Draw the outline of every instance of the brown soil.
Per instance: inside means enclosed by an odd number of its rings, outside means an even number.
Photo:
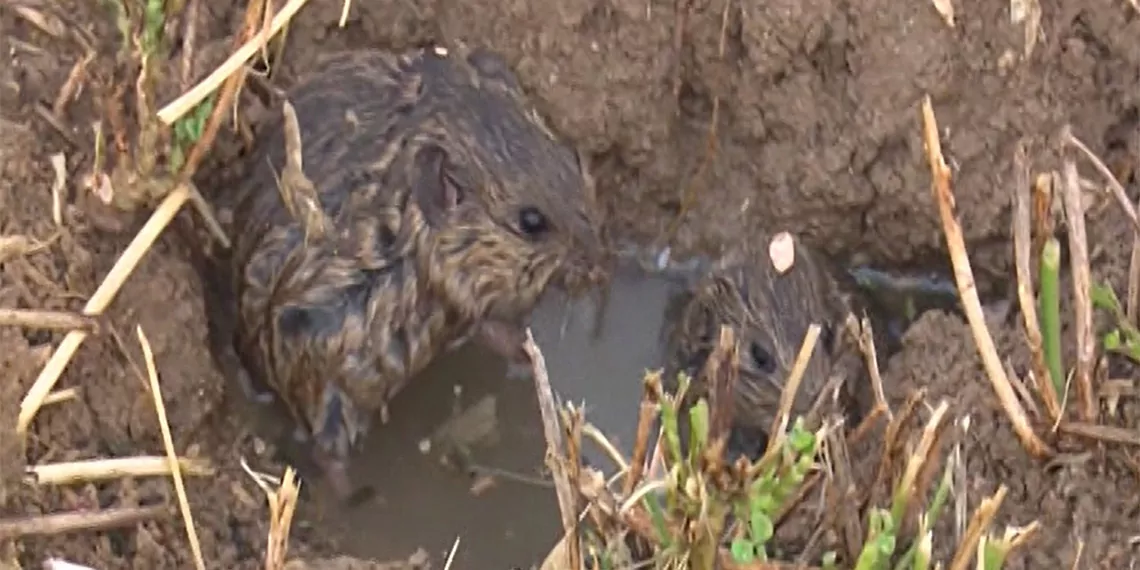
[[[752,228],[790,229],[837,255],[863,255],[882,265],[940,263],[946,258],[919,134],[918,101],[931,93],[955,179],[959,213],[982,285],[1004,282],[1010,265],[1008,230],[1013,145],[1025,137],[1036,167],[1056,168],[1053,135],[1065,121],[1098,152],[1105,152],[1110,131],[1138,104],[1140,16],[1122,0],[1061,0],[1043,4],[1042,39],[1026,61],[1021,27],[1009,24],[1008,1],[959,2],[957,26],[949,29],[929,3],[876,1],[685,2],[565,1],[552,8],[525,2],[439,0],[354,2],[346,28],[337,28],[342,2],[312,0],[290,28],[281,81],[312,65],[319,53],[344,47],[405,46],[433,39],[463,39],[504,53],[559,130],[595,155],[600,185],[617,226],[643,239],[658,235],[682,209],[686,189],[696,192],[676,241],[680,248],[714,248]],[[45,489],[21,483],[23,465],[65,460],[162,453],[161,435],[145,384],[135,328],[141,325],[154,349],[177,448],[216,460],[219,474],[187,484],[205,557],[212,568],[259,567],[268,517],[261,493],[238,466],[237,457],[252,455],[256,440],[225,404],[227,392],[207,352],[199,284],[170,235],[145,258],[110,309],[105,331],[84,343],[58,386],[80,388],[80,398],[41,410],[25,448],[7,427],[0,429],[0,512],[4,517],[175,501],[168,482],[144,480]],[[45,244],[32,252],[0,258],[0,306],[79,310],[131,236],[99,230],[75,181],[90,167],[90,124],[98,118],[94,87],[83,90],[54,129],[33,108],[50,105],[83,51],[75,37],[109,38],[113,27],[93,1],[17,0],[51,15],[62,34],[53,38],[4,4],[0,15],[0,233]],[[1082,567],[1124,568],[1135,561],[1137,479],[1126,451],[1111,446],[1075,447],[1085,455],[1049,468],[1026,457],[1000,411],[980,365],[968,329],[957,317],[930,313],[907,333],[902,352],[883,365],[895,403],[915,386],[952,402],[954,414],[971,414],[972,428],[965,440],[970,507],[1002,483],[1011,488],[997,521],[1014,525],[1040,519],[1042,531],[1016,558],[1012,568],[1068,568],[1083,540]],[[30,569],[52,555],[105,568],[192,568],[182,523],[172,516],[127,530],[29,538],[1,545],[0,558]],[[0,328],[0,417],[14,418],[20,401],[61,335]],[[1124,290],[1130,232],[1114,207],[1090,216],[1095,275]],[[233,2],[203,0],[197,27],[199,77],[223,59],[242,12]],[[51,154],[65,152],[72,181],[62,229],[51,222]],[[1027,370],[1020,329],[1013,318],[990,326],[1015,371]],[[332,552],[329,533],[305,526],[294,529],[294,554]],[[1126,400],[1112,420],[1134,426],[1135,412]],[[714,160],[706,164],[710,124],[716,115]],[[90,71],[92,84],[109,74],[99,59]],[[114,49],[115,40],[98,40],[100,49]],[[165,84],[160,103],[178,90]]]

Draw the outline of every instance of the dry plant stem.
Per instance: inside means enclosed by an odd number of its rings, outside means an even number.
[[[191,180],[208,151],[212,146],[221,124],[245,79],[245,71],[244,66],[227,77],[201,135],[189,151],[186,159],[179,173],[179,181],[192,187],[191,201],[202,217],[209,231],[225,249],[231,248],[231,242],[209,206],[199,192],[191,185]],[[238,38],[238,43],[244,43],[256,34],[258,19],[264,9],[265,0],[254,0],[247,5],[245,20],[241,34]]]
[[[1097,156],[1079,139],[1072,134],[1071,127],[1066,127],[1062,132],[1065,142],[1073,146],[1083,153],[1106,180],[1111,191],[1119,204],[1132,223],[1134,228],[1133,246],[1130,258],[1129,278],[1126,305],[1126,316],[1131,324],[1137,324],[1137,313],[1140,309],[1140,262],[1140,219],[1138,219],[1137,208],[1129,201],[1126,190],[1109,167]]]
[[[188,0],[183,11],[184,26],[182,48],[182,55],[180,71],[180,88],[184,91],[190,87],[191,80],[193,73],[197,34],[197,23],[200,0]]]
[[[167,195],[120,257],[86,304],[83,311],[86,316],[102,314],[142,258],[189,197],[189,188],[183,184]],[[32,420],[42,405],[45,398],[52,390],[72,357],[88,335],[86,331],[74,330],[67,334],[39,375],[21,403],[17,426],[17,432],[24,437]]]
[[[189,152],[180,173],[182,180],[190,180],[216,137],[219,128],[245,78],[245,68],[241,67],[226,78],[218,97],[201,135]],[[265,7],[266,0],[253,0],[247,6],[242,30],[235,43],[243,44],[256,35],[260,17]]]
[[[983,533],[992,521],[1007,493],[1007,487],[1003,484],[994,495],[983,500],[974,512],[963,538],[960,542],[948,570],[965,570],[975,552],[979,540]]]
[[[654,393],[650,385],[650,373],[643,380],[643,393],[639,406],[638,422],[636,429],[635,443],[631,460],[622,489],[623,497],[631,495],[635,487],[639,484],[644,473],[646,459],[649,447],[649,440],[657,410],[657,404],[653,401]],[[657,382],[660,382],[658,371],[657,376]]]
[[[88,52],[80,60],[75,63],[63,85],[58,92],[51,108],[52,115],[57,118],[62,116],[68,104],[76,93],[79,85],[81,84],[86,76],[86,67],[95,59],[96,52]]]
[[[1137,323],[1137,314],[1140,309],[1140,233],[1135,233],[1130,257],[1129,276],[1126,304],[1126,317],[1128,322],[1135,326]]]
[[[141,456],[137,457],[89,460],[31,466],[25,469],[37,485],[68,485],[81,482],[93,482],[132,477],[168,476],[172,473],[167,458],[155,456]],[[180,458],[178,462],[185,475],[200,476],[212,476],[215,471],[207,460]]]
[[[1084,548],[1084,542],[1082,539],[1078,539],[1078,542],[1071,570],[1077,570],[1080,568],[1079,564]]]
[[[160,384],[152,350],[149,342],[141,326],[137,326],[136,331],[144,356],[153,398],[171,473],[194,559],[197,570],[206,570],[194,523],[193,517],[185,491],[185,486],[181,472],[180,462],[175,450],[173,441],[168,422]]]
[[[62,390],[54,391],[48,394],[43,401],[43,405],[50,405],[72,400],[78,398],[78,390],[75,388],[67,388]]]
[[[1005,358],[1004,364],[1007,376],[1015,390],[1030,416],[1036,418],[1041,417],[1041,413],[1032,392],[1027,387],[1023,379],[1018,375],[1009,358]]]
[[[896,488],[897,490],[893,498],[891,514],[895,523],[901,525],[906,516],[909,505],[914,494],[921,495],[918,488],[926,486],[917,485],[919,474],[928,461],[939,433],[943,417],[948,409],[949,405],[944,399],[935,410],[923,430],[918,447],[911,455],[908,461],[904,472]]]
[[[626,476],[629,472],[630,468],[622,454],[597,427],[589,423],[585,423],[582,428],[582,435],[592,441],[597,445],[602,448],[603,452],[618,466],[618,475]],[[552,487],[554,485],[544,485]]]
[[[962,441],[966,439],[971,423],[970,415],[959,416],[955,423],[959,430],[959,437],[953,446],[950,459],[953,463],[952,480],[952,492],[954,499],[954,512],[952,540],[955,545],[960,542],[965,533],[968,511],[969,489],[967,466],[968,460],[963,449]]]
[[[165,517],[170,514],[170,509],[165,505],[143,507],[130,507],[14,518],[0,521],[0,540],[6,540],[29,536],[50,536],[82,531],[98,531],[131,526],[147,521]]]
[[[849,443],[854,444],[860,442],[871,430],[878,422],[880,416],[884,415],[884,411],[877,408],[873,408],[860,423],[852,430]],[[892,420],[888,419],[888,422]]]
[[[661,539],[654,525],[642,506],[634,501],[627,501],[629,508],[619,509],[616,501],[605,486],[594,483],[601,475],[596,470],[585,468],[578,483],[578,487],[585,498],[605,517],[621,522],[622,526],[651,544],[660,547]],[[735,562],[731,553],[725,548],[719,548],[717,558],[720,568],[727,570],[819,570],[819,567],[777,562],[763,562],[741,563]],[[683,531],[673,527],[669,532],[674,533]]]
[[[1076,165],[1072,160],[1066,160],[1063,165],[1063,195],[1068,228],[1070,267],[1072,274],[1077,342],[1076,385],[1082,421],[1094,421],[1096,417],[1096,406],[1092,381],[1092,374],[1095,363],[1096,345],[1092,329],[1092,305],[1089,293],[1091,282],[1084,212]]]
[[[770,436],[767,448],[760,462],[765,464],[773,454],[777,453],[785,438],[790,412],[797,392],[821,331],[821,326],[813,323],[809,328],[806,334],[784,387],[781,396],[779,412],[772,425],[769,432]]]
[[[98,328],[96,320],[89,316],[60,311],[0,308],[0,326],[14,326],[28,328],[56,330],[82,330],[88,332],[95,332]]]
[[[874,338],[874,334],[870,319],[864,315],[857,324],[854,315],[849,314],[847,322],[851,325],[847,328],[856,338],[861,352],[863,353],[876,402],[871,414],[876,416],[880,413],[885,413],[889,422],[894,417],[888,404],[883,386]]]
[[[1031,265],[1032,235],[1031,224],[1029,167],[1023,140],[1017,146],[1014,157],[1015,179],[1013,190],[1014,212],[1012,219],[1016,266],[1017,290],[1022,317],[1031,355],[1035,386],[1038,396],[1044,404],[1051,423],[1055,423],[1061,416],[1061,411],[1057,398],[1056,391],[1050,382],[1050,374],[1046,364],[1040,325],[1038,319]]]
[[[308,0],[289,0],[271,20],[268,32],[252,39],[244,44],[213,72],[193,88],[162,108],[158,113],[158,117],[169,126],[199,104],[224,81],[244,66],[249,59],[267,44],[269,39],[279,32]]]
[[[821,479],[820,471],[809,475],[799,487],[785,501],[780,507],[773,519],[774,524],[778,527],[795,508],[804,501]],[[869,429],[873,424],[873,418],[883,414],[883,410],[877,411],[873,410],[857,429],[847,434],[844,444],[848,449],[859,442],[871,430]],[[909,418],[914,408],[914,402],[909,407],[905,406],[901,414],[898,418],[904,421]],[[889,438],[885,441],[890,441],[891,434],[897,434],[898,426],[894,424],[896,420],[890,420],[895,431],[891,431],[890,425],[887,434]],[[882,460],[887,463],[888,459],[885,454]],[[890,446],[884,446],[885,450]]]
[[[568,542],[567,554],[569,567],[574,570],[580,570],[582,561],[576,523],[577,515],[576,504],[577,486],[572,486],[563,464],[559,459],[562,455],[561,431],[558,425],[558,415],[543,356],[528,327],[524,349],[532,362],[536,392],[539,403],[545,438],[547,444],[546,455],[548,465],[551,471],[558,500],[565,538]]]
[[[1074,147],[1087,157],[1099,173],[1105,178],[1114,197],[1129,219],[1135,231],[1140,233],[1140,222],[1136,209],[1132,204],[1125,189],[1108,166],[1079,139],[1072,133],[1071,126],[1065,126],[1062,132],[1064,142]],[[1065,186],[1069,185],[1067,180]]]
[[[708,401],[710,416],[709,420],[708,439],[710,443],[726,439],[733,422],[735,385],[738,379],[736,372],[738,359],[737,346],[733,329],[727,326],[722,326],[717,344],[707,361],[704,373],[709,395]]]
[[[344,0],[342,7],[341,15],[338,23],[340,28],[344,28],[346,24],[350,11],[351,5],[351,0]]]
[[[296,478],[296,474],[292,467],[288,467],[282,477],[280,484],[276,490],[270,489],[268,485],[256,477],[255,480],[266,494],[270,509],[270,525],[265,562],[265,570],[281,570],[285,565],[292,520],[294,516],[299,495],[300,485]]]
[[[1051,456],[1053,452],[1033,430],[1024,411],[1008,379],[985,322],[974,280],[961,229],[954,212],[954,198],[950,185],[950,172],[942,154],[937,124],[929,94],[922,101],[923,128],[926,150],[932,176],[932,187],[938,207],[954,271],[955,280],[964,310],[987,374],[1000,401],[1023,445],[1035,457]]]
[[[1053,173],[1041,173],[1035,179],[1033,187],[1033,201],[1032,210],[1033,232],[1031,259],[1039,258],[1046,239],[1054,234],[1055,221],[1053,215]]]
[[[1110,426],[1077,422],[1061,422],[1059,428],[1062,432],[1091,439],[1095,441],[1116,443],[1136,446],[1140,446],[1140,434],[1134,430]]]
[[[842,544],[849,560],[857,560],[863,544],[864,531],[858,512],[859,499],[850,457],[850,449],[842,430],[830,430],[825,437],[823,452],[825,466],[820,472],[829,472],[829,484],[824,487],[823,492],[826,510],[822,522],[813,537],[813,541],[818,539],[819,534],[830,529],[839,535]],[[809,554],[815,556],[813,549],[805,547],[797,561],[804,564]]]
[[[918,404],[924,400],[926,392],[919,390],[910,393],[895,418],[888,425],[880,446],[880,456],[874,480],[869,488],[871,495],[871,504],[882,504],[888,499],[891,492],[889,480],[893,472],[892,467],[897,449],[903,439],[902,432],[916,412]]]

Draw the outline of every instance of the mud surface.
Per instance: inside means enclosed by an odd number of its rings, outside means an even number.
[[[311,0],[291,26],[287,47],[273,80],[284,84],[330,49],[462,39],[503,52],[558,131],[590,152],[614,229],[638,239],[656,238],[681,214],[675,247],[713,251],[758,229],[791,230],[842,259],[864,259],[884,267],[941,266],[946,258],[919,134],[918,102],[931,93],[955,179],[958,210],[983,291],[1003,292],[1010,266],[1009,203],[1015,142],[1026,139],[1035,168],[1056,168],[1053,134],[1066,121],[1098,153],[1108,152],[1115,126],[1138,105],[1140,16],[1122,0],[1066,0],[1044,3],[1039,42],[1026,59],[1022,27],[1010,24],[1008,1],[959,2],[956,26],[949,29],[929,3],[831,0],[757,2],[563,1],[553,9],[531,2],[436,0],[354,2],[345,28],[338,27],[342,2]],[[211,458],[219,472],[187,482],[198,534],[210,568],[260,568],[269,518],[262,493],[239,466],[239,457],[272,473],[281,469],[207,355],[200,287],[177,240],[168,235],[149,253],[109,309],[100,332],[83,343],[57,388],[78,388],[78,398],[43,408],[24,446],[7,426],[0,428],[0,511],[5,519],[51,513],[176,502],[168,481],[146,479],[54,487],[22,482],[23,466],[71,460],[163,453],[135,330],[141,326],[154,350],[175,443],[181,453]],[[437,446],[421,446],[453,414],[492,397],[496,421],[487,441],[471,442],[469,463],[533,476],[542,459],[541,435],[528,385],[503,378],[497,364],[476,353],[460,353],[395,403],[390,426],[370,442],[362,467],[383,484],[382,502],[363,513],[338,512],[323,505],[319,492],[306,496],[292,534],[291,554],[401,559],[422,545],[438,568],[459,535],[460,567],[524,567],[540,558],[555,538],[554,495],[541,485],[475,476],[440,464]],[[35,107],[50,107],[88,45],[113,52],[112,23],[93,1],[20,0],[0,6],[0,236],[0,306],[80,310],[134,232],[104,232],[77,181],[91,168],[91,124],[102,117],[95,96],[111,72],[92,63],[85,86],[52,125]],[[901,352],[882,364],[893,405],[921,387],[933,403],[946,397],[955,416],[970,414],[971,428],[964,440],[970,508],[1001,484],[1009,486],[997,523],[1043,525],[1036,538],[1016,558],[1011,568],[1069,568],[1082,543],[1081,568],[1126,568],[1135,562],[1137,472],[1132,449],[1070,442],[1077,454],[1048,467],[1029,458],[1017,443],[985,377],[966,325],[956,316],[930,312],[905,334]],[[52,555],[102,568],[192,568],[184,527],[173,509],[168,517],[115,530],[0,542],[0,562],[33,568]],[[2,327],[0,335],[0,417],[13,419],[27,390],[63,334]],[[1094,275],[1124,292],[1131,231],[1113,206],[1089,215]],[[243,13],[232,2],[201,0],[194,76],[202,77],[225,58]],[[1017,317],[990,323],[1000,348],[1018,374],[1029,368]],[[59,152],[68,158],[61,227],[52,222],[52,159]],[[606,383],[566,390],[576,399],[617,402]],[[1136,426],[1135,404],[1126,397],[1104,415],[1111,422]],[[624,376],[641,365],[635,359],[612,363],[587,353],[600,370]],[[171,81],[159,90],[163,104],[179,91]],[[30,19],[14,5],[32,7],[47,19]],[[1132,370],[1111,368],[1116,376],[1134,383]],[[234,146],[225,131],[219,152]],[[647,318],[644,335],[657,334]]]

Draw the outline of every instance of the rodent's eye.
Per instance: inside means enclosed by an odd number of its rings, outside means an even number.
[[[753,342],[750,346],[750,355],[757,370],[765,374],[770,374],[775,372],[777,367],[776,361],[773,357],[764,347],[757,343]]]
[[[546,216],[535,207],[529,206],[521,209],[519,213],[518,225],[521,232],[530,237],[536,237],[545,233],[549,230],[549,226]]]

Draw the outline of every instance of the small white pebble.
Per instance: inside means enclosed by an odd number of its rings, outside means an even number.
[[[657,256],[656,261],[656,267],[659,271],[665,269],[668,265],[670,261],[671,255],[671,251],[670,247],[666,246],[661,250]]]
[[[433,51],[437,56],[444,57],[448,56],[448,52],[447,48],[440,46],[433,47]]]
[[[793,266],[795,261],[795,249],[794,240],[789,232],[780,232],[771,241],[769,245],[769,255],[770,259],[778,273],[783,274]]]
[[[430,438],[422,438],[418,444],[419,450],[422,454],[426,455],[430,453],[432,446]]]

